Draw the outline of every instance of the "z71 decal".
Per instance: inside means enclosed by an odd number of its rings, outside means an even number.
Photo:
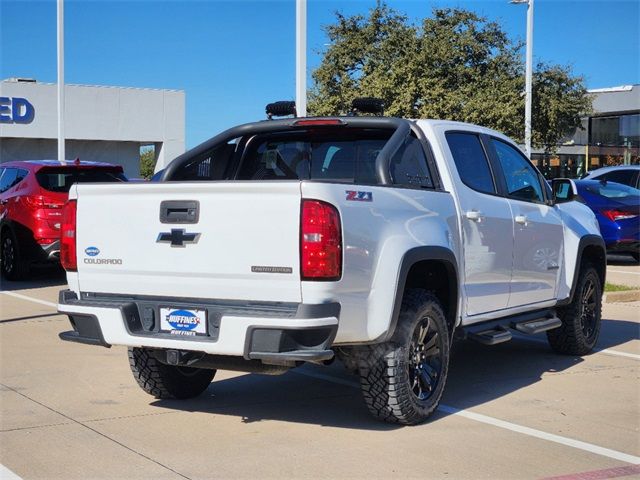
[[[346,201],[354,201],[373,202],[373,197],[372,192],[362,191],[345,191],[346,195]]]

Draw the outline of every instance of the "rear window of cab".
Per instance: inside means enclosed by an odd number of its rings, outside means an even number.
[[[303,130],[296,129],[248,135],[215,145],[183,165],[172,174],[172,181],[242,180],[247,181],[308,180],[323,182],[378,185],[376,160],[393,134],[393,130],[378,128],[350,128],[346,129],[326,128],[311,128]],[[412,132],[404,140],[389,160],[389,172],[393,185],[414,188],[434,188],[433,178],[422,143]]]

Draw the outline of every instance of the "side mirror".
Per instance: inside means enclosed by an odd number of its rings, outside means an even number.
[[[555,204],[560,203],[564,203],[569,202],[575,200],[578,195],[577,188],[573,180],[564,178],[560,178],[558,179],[553,179],[552,182],[553,200]]]

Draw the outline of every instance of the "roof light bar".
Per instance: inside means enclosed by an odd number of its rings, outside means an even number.
[[[278,101],[267,104],[265,109],[268,119],[271,120],[273,116],[278,117],[286,116],[290,115],[297,116],[296,111],[296,105],[294,101]]]
[[[368,113],[375,114],[384,115],[384,109],[385,105],[383,100],[378,98],[372,97],[361,97],[353,100],[351,114],[356,115],[359,113]]]

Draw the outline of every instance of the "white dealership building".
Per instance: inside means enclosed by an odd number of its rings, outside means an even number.
[[[65,85],[65,120],[66,156],[69,161],[74,159],[109,162],[122,165],[130,178],[139,176],[141,146],[153,146],[158,163],[165,164],[185,151],[185,91],[76,85]],[[0,82],[0,162],[36,159],[57,159],[57,86],[28,79],[9,79]]]

